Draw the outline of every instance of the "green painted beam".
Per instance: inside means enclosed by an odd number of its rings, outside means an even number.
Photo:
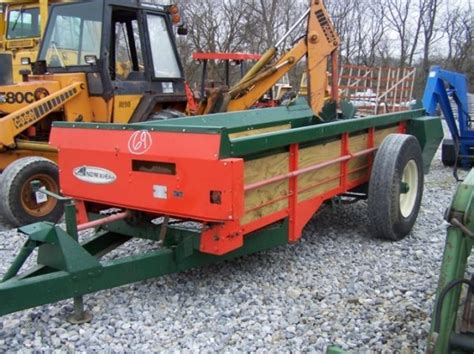
[[[112,251],[125,243],[131,239],[131,236],[124,235],[106,231],[100,230],[94,237],[81,246],[90,254],[99,259],[108,253]],[[54,272],[55,270],[49,267],[43,265],[39,265],[23,273],[20,278],[24,279],[34,277],[41,275],[48,274]]]
[[[182,271],[188,269],[212,264],[283,245],[287,243],[288,223],[286,219],[284,222],[278,223],[247,236],[243,247],[224,256],[214,256],[201,253],[190,248],[194,242],[190,237],[183,239],[176,247],[164,249],[137,256],[131,256],[111,261],[101,262],[101,268],[72,274],[65,271],[58,271],[26,278],[19,277],[0,283],[0,316],[30,308],[119,286]],[[108,235],[103,233],[102,237]]]
[[[293,129],[289,131],[282,131],[235,139],[231,141],[230,150],[231,157],[240,157],[297,143],[302,143],[335,137],[343,133],[352,133],[366,130],[373,127],[381,127],[388,126],[413,119],[423,117],[425,113],[423,109],[411,111],[346,120],[343,120]]]

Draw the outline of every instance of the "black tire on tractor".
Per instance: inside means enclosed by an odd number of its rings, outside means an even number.
[[[395,241],[403,239],[411,230],[417,218],[420,207],[423,191],[424,176],[423,171],[422,152],[418,141],[414,136],[399,134],[391,134],[384,139],[376,155],[371,174],[371,178],[369,183],[368,202],[369,230],[375,237]]]
[[[447,167],[451,167],[455,165],[456,159],[456,154],[455,150],[454,141],[451,139],[444,139],[442,143],[442,148],[441,157],[443,165]]]
[[[9,223],[17,227],[41,221],[46,221],[57,222],[61,217],[63,213],[63,203],[53,198],[49,197],[45,198],[44,194],[34,192],[31,185],[32,180],[40,181],[41,185],[50,191],[59,194],[59,174],[57,165],[53,162],[47,159],[40,157],[26,157],[17,160],[9,165],[3,172],[0,178],[0,211]]]

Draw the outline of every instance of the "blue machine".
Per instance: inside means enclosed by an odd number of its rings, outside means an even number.
[[[436,115],[438,104],[444,116],[452,137],[452,139],[444,139],[442,147],[442,160],[444,165],[449,166],[455,166],[459,163],[463,167],[470,167],[474,161],[474,127],[469,114],[469,110],[467,94],[468,90],[467,79],[465,75],[460,73],[444,70],[437,66],[433,66],[430,71],[425,90],[423,100],[423,105],[428,114],[432,115]],[[449,97],[452,97],[457,106],[458,114],[457,121],[454,115],[450,102]]]

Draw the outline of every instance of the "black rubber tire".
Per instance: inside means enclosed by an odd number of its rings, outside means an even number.
[[[371,178],[369,182],[368,201],[369,230],[374,237],[395,241],[401,240],[410,233],[417,218],[422,200],[424,178],[422,154],[418,140],[414,136],[399,134],[391,134],[384,139],[376,155],[371,174]],[[411,160],[416,164],[417,178],[417,188],[413,207],[405,212],[407,216],[403,216],[400,204],[401,184],[405,168]],[[415,169],[413,163],[409,164]]]
[[[441,157],[443,165],[449,167],[451,167],[455,165],[456,159],[456,154],[454,145],[454,141],[451,139],[444,139],[442,143],[442,153]]]
[[[53,162],[47,159],[40,157],[26,157],[17,160],[9,165],[3,172],[0,178],[0,211],[5,218],[7,222],[16,227],[22,226],[41,221],[48,221],[56,223],[63,216],[63,203],[48,196],[48,211],[43,215],[35,215],[29,211],[22,202],[22,194],[27,195],[31,194],[31,199],[27,202],[37,204],[32,191],[24,190],[32,179],[37,176],[47,180],[53,188],[49,187],[54,192],[59,193],[59,173],[57,165]]]

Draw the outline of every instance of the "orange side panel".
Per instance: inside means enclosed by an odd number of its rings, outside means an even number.
[[[243,161],[239,159],[218,160],[220,144],[220,135],[204,134],[191,134],[141,131],[117,131],[107,130],[54,128],[51,137],[51,143],[59,148],[60,179],[63,194],[77,199],[96,202],[108,205],[183,218],[207,221],[227,221],[240,218],[243,212],[243,193],[237,195],[242,201],[235,200],[235,193],[243,191]],[[219,195],[214,201],[211,195]]]

